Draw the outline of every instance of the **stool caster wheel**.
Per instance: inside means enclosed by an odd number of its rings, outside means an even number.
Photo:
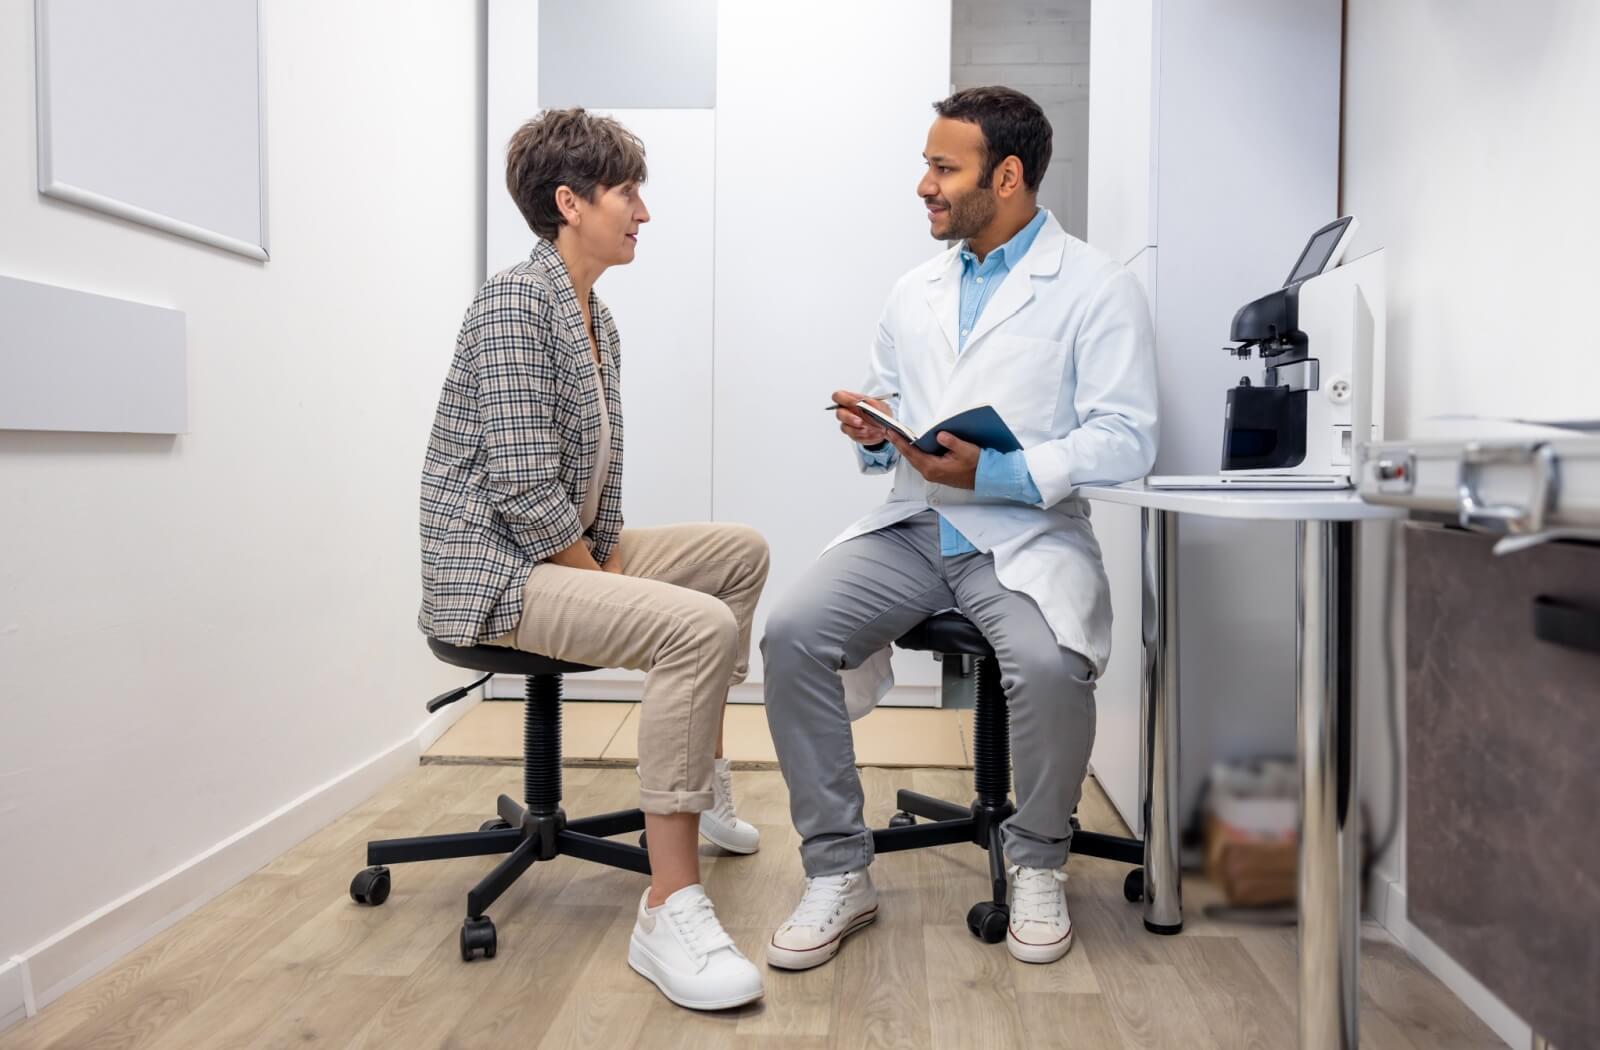
[[[638,840],[638,846],[642,849],[648,849],[647,833],[641,833]]]
[[[970,931],[985,943],[990,944],[1000,943],[1006,938],[1009,920],[1008,909],[990,902],[981,902],[972,906],[967,915],[967,924]]]
[[[482,823],[479,828],[479,832],[484,832],[502,830],[510,830],[511,824],[502,818],[493,818]]]
[[[914,815],[907,812],[902,811],[897,813],[889,820],[889,827],[894,828],[910,827],[915,825],[916,819]]]
[[[1138,903],[1144,899],[1144,872],[1142,868],[1135,868],[1129,872],[1125,878],[1123,886],[1123,892],[1125,899],[1130,903]]]
[[[460,945],[463,961],[471,961],[477,953],[481,951],[485,959],[493,959],[496,953],[497,942],[495,926],[488,917],[469,918],[464,921],[460,936]]]
[[[356,874],[350,886],[350,896],[356,903],[375,907],[383,904],[389,896],[391,888],[391,876],[388,867],[375,866],[364,869]]]

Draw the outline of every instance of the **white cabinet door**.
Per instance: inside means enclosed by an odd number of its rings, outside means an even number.
[[[938,251],[915,191],[933,103],[949,93],[950,11],[948,0],[891,0],[869,4],[831,0],[801,5],[722,3],[718,15],[718,69],[713,509],[718,520],[743,521],[763,531],[772,546],[772,570],[757,621],[758,638],[768,610],[834,535],[886,495],[888,479],[858,476],[851,449],[823,409],[832,390],[862,383],[870,340],[891,285],[901,274]],[[897,654],[898,682],[931,687],[938,682],[938,666],[927,654]],[[761,678],[758,653],[750,680]]]

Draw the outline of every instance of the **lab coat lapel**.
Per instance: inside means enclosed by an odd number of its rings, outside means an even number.
[[[947,265],[928,280],[926,298],[938,328],[945,336],[948,358],[953,360],[959,351],[958,333],[960,306],[960,263],[958,253],[952,249]]]
[[[1033,279],[1037,277],[1052,277],[1059,273],[1065,244],[1065,234],[1053,215],[1049,215],[1025,256],[1016,262],[979,317],[967,341],[968,351],[973,350],[982,338],[1025,307],[1034,297]]]

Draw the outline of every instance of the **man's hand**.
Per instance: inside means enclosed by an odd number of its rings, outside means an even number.
[[[832,395],[833,401],[841,407],[835,413],[842,432],[853,441],[863,445],[877,445],[887,440],[887,432],[885,428],[860,415],[854,409],[857,403],[864,401],[886,414],[893,417],[893,410],[886,402],[847,390],[835,390]]]
[[[907,462],[930,483],[965,489],[974,489],[977,469],[981,451],[979,446],[964,441],[945,431],[940,431],[936,436],[937,443],[947,450],[943,456],[930,455],[921,451],[898,434],[888,433],[887,438]]]

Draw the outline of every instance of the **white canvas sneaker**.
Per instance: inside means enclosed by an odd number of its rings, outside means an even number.
[[[736,815],[731,783],[731,765],[727,759],[715,759],[714,799],[712,808],[701,813],[699,819],[699,833],[713,844],[729,852],[739,854],[754,854],[759,848],[759,830]]]
[[[808,969],[829,961],[837,954],[844,938],[874,921],[877,915],[877,893],[865,868],[841,874],[807,879],[805,893],[790,918],[773,935],[767,949],[767,963],[772,967],[793,970]]]
[[[678,1005],[695,1010],[721,1010],[743,1005],[761,997],[764,991],[760,972],[740,951],[720,925],[711,902],[698,883],[676,891],[659,908],[647,908],[648,891],[641,899],[627,957],[630,967],[656,985],[667,998]]]
[[[1073,929],[1067,907],[1064,885],[1069,877],[1059,869],[1032,868],[1013,865],[1007,870],[1012,879],[1010,914],[1006,945],[1014,958],[1027,963],[1051,963],[1061,958],[1072,948]]]

